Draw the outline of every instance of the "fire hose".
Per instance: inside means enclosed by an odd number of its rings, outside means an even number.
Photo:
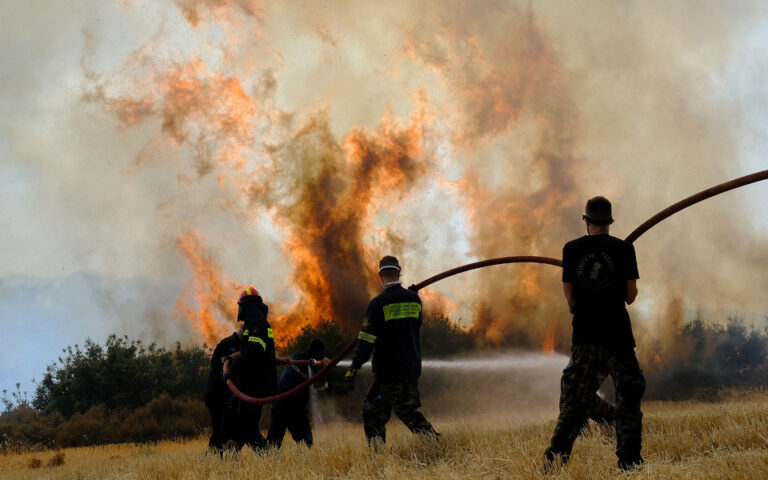
[[[632,243],[644,233],[667,218],[690,206],[717,195],[737,188],[768,179],[768,170],[763,170],[755,173],[734,179],[712,187],[690,196],[664,209],[653,216],[639,226],[626,237],[625,241]],[[468,271],[495,265],[514,263],[539,263],[562,267],[562,261],[556,258],[537,256],[512,256],[484,260],[464,265],[441,273],[409,287],[410,290],[417,291],[440,280]],[[285,392],[272,396],[260,398],[251,397],[241,392],[231,380],[227,379],[226,383],[235,396],[245,402],[253,404],[264,404],[278,402],[291,397],[301,392],[324,376],[328,371],[336,366],[356,345],[358,339],[355,339],[347,346],[326,365],[322,369],[299,385]],[[224,364],[224,373],[228,372],[229,366],[229,359]],[[296,360],[287,360],[292,364]]]

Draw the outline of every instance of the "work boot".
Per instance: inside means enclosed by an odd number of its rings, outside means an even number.
[[[627,472],[636,471],[642,469],[644,462],[643,458],[639,454],[635,457],[627,458],[620,458],[618,461],[618,466],[621,471]]]
[[[368,437],[368,445],[370,450],[375,453],[379,453],[383,451],[386,442],[385,437],[377,436]]]
[[[430,425],[428,428],[423,428],[414,430],[414,433],[430,438],[434,439],[439,441],[441,434],[438,432]]]

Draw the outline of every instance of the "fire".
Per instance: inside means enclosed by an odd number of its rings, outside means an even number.
[[[274,222],[281,227],[286,237],[284,245],[293,263],[293,284],[301,293],[301,300],[285,310],[279,321],[286,329],[295,330],[324,321],[335,321],[351,332],[359,327],[368,300],[378,289],[373,267],[380,256],[389,252],[386,245],[367,245],[364,239],[365,232],[370,229],[373,215],[384,207],[388,200],[407,191],[425,171],[421,146],[422,123],[427,116],[418,108],[407,126],[403,126],[389,114],[385,115],[376,131],[371,133],[359,128],[351,131],[341,144],[336,143],[330,133],[327,117],[319,116],[312,117],[290,141],[271,150],[273,167],[268,173],[275,182],[254,185],[252,199],[271,210]],[[289,194],[274,198],[275,192],[289,190],[282,182],[290,184]],[[291,165],[290,176],[283,174],[284,165]]]
[[[556,329],[554,323],[547,331],[542,342],[541,347],[542,352],[548,354],[554,354],[555,350]]]
[[[466,257],[481,258],[519,254],[557,255],[567,234],[557,220],[578,211],[577,164],[573,154],[580,124],[555,54],[531,17],[511,8],[499,11],[513,33],[496,42],[468,17],[467,30],[457,24],[438,29],[409,23],[394,63],[373,69],[389,83],[399,83],[404,67],[428,70],[419,85],[384,90],[393,104],[361,126],[350,120],[309,81],[297,92],[281,90],[281,73],[290,67],[278,43],[271,43],[263,24],[270,10],[248,0],[179,0],[177,4],[193,36],[219,32],[221,49],[191,49],[170,61],[163,56],[162,33],[134,52],[115,75],[96,76],[91,100],[101,100],[127,128],[156,121],[158,131],[126,171],[132,173],[154,162],[170,161],[176,165],[181,197],[205,193],[217,207],[238,219],[246,239],[254,224],[263,223],[278,235],[286,268],[291,299],[270,305],[279,344],[293,338],[306,326],[332,320],[351,333],[358,328],[368,301],[379,290],[374,265],[383,254],[395,254],[407,262],[412,252],[431,248],[418,244],[447,219],[426,217],[425,224],[408,228],[419,205],[402,206],[430,186],[451,184],[453,198],[436,200],[457,205],[465,230]],[[531,346],[539,344],[542,318],[557,318],[566,323],[562,299],[552,300],[560,288],[557,274],[542,266],[517,265],[484,271],[470,301],[475,313],[472,329],[492,342]],[[196,308],[185,297],[179,298],[179,312],[196,322],[209,344],[231,324],[236,284],[214,262],[217,245],[204,249],[200,233],[181,233],[178,246],[192,266]],[[307,30],[325,48],[334,49],[349,41],[333,19],[317,20]],[[280,106],[293,94],[308,91],[316,104]],[[566,329],[553,327],[550,342],[553,346]],[[209,176],[215,179],[216,194],[202,188]],[[439,300],[436,304],[452,310],[455,306]],[[258,285],[262,278],[247,279]]]
[[[191,231],[178,238],[178,246],[193,268],[194,276],[191,284],[198,309],[188,306],[186,296],[182,295],[177,302],[177,310],[192,323],[197,326],[207,345],[212,346],[229,333],[236,325],[237,308],[234,300],[237,294],[238,284],[227,278],[222,278],[219,267],[210,255],[203,251],[201,236],[199,232]]]

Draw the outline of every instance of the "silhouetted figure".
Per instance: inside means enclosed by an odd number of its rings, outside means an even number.
[[[238,321],[243,323],[243,334],[240,338],[240,354],[232,359],[228,376],[243,393],[252,397],[267,397],[275,394],[277,381],[274,335],[267,318],[268,308],[255,288],[249,287],[242,292],[238,301]],[[259,429],[262,406],[249,403],[233,396],[229,401],[224,415],[222,433],[225,449],[238,452],[245,444],[257,452],[267,449],[266,441]]]
[[[211,364],[208,378],[204,392],[204,400],[211,416],[212,432],[209,442],[209,448],[212,452],[220,453],[223,446],[222,437],[222,421],[226,403],[232,395],[223,378],[223,362],[231,355],[239,351],[240,345],[240,339],[237,331],[220,341],[214,349],[211,358]]]
[[[399,262],[394,256],[384,256],[379,263],[379,274],[384,291],[369,303],[359,335],[355,353],[350,367],[345,376],[345,380],[353,389],[355,376],[360,367],[373,355],[372,366],[374,379],[363,402],[363,417],[365,434],[370,445],[376,448],[386,442],[386,425],[394,408],[395,413],[412,432],[435,436],[439,435],[419,410],[420,402],[418,379],[421,373],[421,356],[419,331],[422,323],[422,305],[418,293],[401,287]]]
[[[312,429],[310,419],[310,389],[314,388],[317,391],[323,391],[329,387],[325,379],[321,379],[307,389],[298,394],[277,403],[273,403],[270,410],[271,416],[267,440],[270,445],[280,448],[287,428],[295,442],[304,442],[310,448],[313,444]],[[292,360],[320,360],[323,365],[286,365],[278,383],[278,394],[291,390],[303,383],[331,361],[324,355],[324,342],[319,339],[312,339],[306,351],[295,352],[291,357]]]
[[[559,461],[564,463],[568,461],[573,445],[594,406],[596,393],[606,375],[610,374],[614,382],[616,393],[616,428],[618,465],[623,470],[638,468],[643,464],[641,448],[642,415],[640,407],[646,384],[634,352],[635,342],[628,313],[625,306],[634,302],[638,293],[636,281],[639,277],[634,246],[609,234],[609,227],[613,222],[610,202],[602,196],[588,200],[583,218],[586,224],[587,235],[569,242],[564,246],[562,279],[565,294],[573,320],[572,354],[561,381],[560,415],[549,447],[545,453],[544,467],[551,470]]]

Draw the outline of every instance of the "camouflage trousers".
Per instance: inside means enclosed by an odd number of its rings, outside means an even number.
[[[640,460],[642,424],[641,400],[645,391],[646,383],[633,349],[629,348],[615,350],[601,345],[573,346],[570,362],[563,372],[561,384],[560,412],[555,430],[547,452],[548,457],[554,454],[562,456],[563,461],[567,461],[575,441],[586,424],[588,418],[605,421],[615,420],[617,443],[616,453],[619,461],[632,462]],[[616,404],[615,408],[597,396],[596,392],[608,374],[613,378],[616,392]]]
[[[401,381],[384,381],[374,380],[363,401],[363,414],[364,428],[369,444],[382,443],[386,442],[386,425],[393,409],[398,418],[414,433],[430,434],[436,435],[434,428],[418,410],[421,405],[417,379]]]

